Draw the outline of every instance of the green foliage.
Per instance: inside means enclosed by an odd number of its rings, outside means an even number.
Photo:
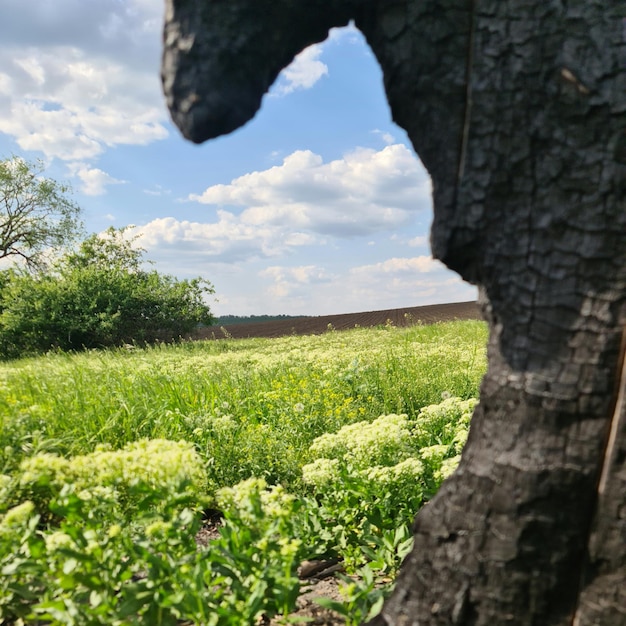
[[[187,619],[194,624],[246,626],[277,614],[287,614],[294,609],[300,586],[296,571],[301,554],[299,541],[291,538],[297,501],[279,488],[266,489],[265,482],[252,480],[220,493],[225,519],[219,537],[206,546],[197,546],[195,539],[202,518],[190,506],[189,498],[176,493],[164,494],[160,499],[159,515],[155,515],[154,498],[147,497],[139,503],[132,525],[121,525],[116,522],[117,504],[110,498],[100,498],[96,504],[68,483],[51,503],[48,516],[58,520],[58,525],[39,530],[41,519],[28,501],[8,511],[0,523],[0,568],[4,575],[0,580],[0,623],[37,620],[47,624],[104,624],[173,625]]]
[[[44,352],[51,349],[78,350],[176,338],[194,329],[197,325],[210,323],[212,319],[209,307],[204,301],[204,295],[214,293],[211,284],[200,278],[184,280],[141,269],[143,251],[133,246],[133,240],[125,238],[125,229],[117,230],[110,228],[104,236],[93,235],[83,241],[77,250],[61,256],[48,272],[34,274],[13,270],[2,275],[3,288],[0,298],[0,356],[15,358],[26,353]]]
[[[296,537],[297,518],[301,505],[294,496],[287,493],[279,486],[268,488],[265,480],[253,478],[218,492],[218,503],[224,514],[224,525],[220,532],[220,538],[211,545],[216,571],[223,575],[226,586],[221,590],[225,594],[232,593],[238,600],[233,607],[235,614],[239,615],[242,624],[254,624],[263,616],[270,617],[277,614],[287,615],[295,607],[300,588],[297,568],[304,555],[302,541]]]
[[[252,315],[248,316],[226,315],[220,316],[215,322],[215,324],[222,325],[232,325],[253,323],[275,321],[281,321],[293,319],[301,319],[308,316],[294,316],[282,314],[277,315]]]
[[[23,458],[41,452],[52,452],[65,456],[88,454],[100,443],[116,449],[139,439],[191,440],[205,461],[210,481],[220,488],[254,476],[290,487],[300,482],[302,465],[313,460],[308,452],[312,441],[322,434],[337,432],[342,426],[391,413],[405,414],[413,420],[424,406],[438,402],[446,392],[464,398],[476,396],[485,365],[486,326],[479,322],[463,322],[388,330],[358,329],[316,336],[255,340],[188,342],[175,345],[162,344],[148,349],[123,349],[77,354],[54,354],[0,364],[0,472],[14,472]]]
[[[207,568],[199,560],[193,535],[199,526],[199,516],[188,507],[184,498],[172,494],[163,503],[160,518],[154,517],[151,499],[140,507],[133,525],[120,526],[115,520],[116,507],[104,498],[96,504],[68,484],[50,505],[50,512],[59,522],[58,526],[39,530],[40,521],[37,515],[28,518],[19,510],[20,519],[7,524],[8,517],[15,518],[15,509],[11,510],[0,523],[0,566],[7,575],[0,580],[0,623],[26,623],[91,625],[96,624],[176,624],[179,617],[191,613],[195,623],[211,623],[197,618],[198,613],[207,618],[202,600],[206,592],[203,576]]]
[[[300,586],[295,569],[302,560],[322,557],[340,560],[346,571],[342,602],[329,605],[353,625],[373,616],[388,593],[400,563],[412,546],[410,527],[414,515],[458,462],[484,366],[485,327],[478,322],[464,322],[428,327],[361,329],[318,336],[268,340],[200,342],[76,354],[54,354],[0,364],[0,623],[85,624],[204,624],[245,626],[292,611]],[[225,514],[219,536],[204,547],[194,540],[202,522],[200,508],[209,504]]]
[[[42,162],[30,163],[18,157],[13,157],[0,161],[0,258],[12,258],[23,261],[31,270],[45,266],[45,254],[49,248],[60,249],[72,243],[82,230],[82,225],[79,219],[80,208],[66,197],[71,189],[66,185],[40,176],[44,169]]]
[[[411,542],[408,530],[416,511],[437,491],[443,479],[452,472],[458,463],[460,450],[466,438],[470,418],[477,401],[449,398],[442,403],[424,408],[413,421],[405,415],[384,415],[371,422],[361,422],[345,426],[334,434],[324,434],[311,444],[311,453],[316,459],[302,468],[303,479],[318,504],[316,511],[321,527],[335,529],[327,535],[336,541],[324,546],[343,558],[348,568],[357,569],[368,559],[379,573],[394,575]]]
[[[151,494],[157,503],[169,493],[186,494],[200,501],[207,488],[204,464],[190,443],[155,439],[132,442],[120,450],[109,450],[101,447],[89,454],[75,456],[69,459],[45,452],[24,459],[19,467],[16,480],[10,482],[5,479],[4,488],[0,492],[0,512],[24,500],[32,501],[41,516],[45,516],[50,502],[69,484],[85,499],[114,501],[119,510],[118,516],[130,517],[137,508],[137,500],[145,501],[145,494]]]
[[[217,491],[215,502],[225,516],[219,536],[204,548],[196,546],[195,535],[199,529],[198,492],[204,478],[196,454],[188,444],[161,441],[141,442],[118,452],[98,450],[91,455],[67,460],[44,453],[26,460],[19,469],[16,492],[4,487],[9,505],[23,499],[0,517],[0,621],[14,623],[19,619],[54,624],[176,624],[185,619],[198,624],[250,625],[279,614],[287,616],[295,607],[300,588],[296,567],[303,559],[329,554],[341,558],[351,577],[344,577],[343,602],[328,601],[324,604],[345,616],[349,625],[374,616],[390,589],[389,583],[412,544],[408,521],[421,503],[427,462],[416,459],[414,427],[404,416],[389,415],[370,423],[347,426],[334,435],[321,436],[312,447],[313,453],[324,453],[331,469],[330,479],[305,467],[306,481],[314,487],[314,497],[298,496],[256,477]],[[436,415],[439,429],[430,440],[440,440],[440,432],[457,433],[460,420],[471,403],[448,399],[443,407],[427,407],[417,435],[424,440],[424,423]]]
[[[318,604],[334,611],[345,618],[345,626],[356,626],[374,618],[381,611],[385,598],[390,594],[390,587],[381,585],[371,568],[366,565],[358,570],[357,575],[351,578],[343,576],[343,584],[340,588],[341,600],[333,600],[329,598],[319,598],[315,600]]]

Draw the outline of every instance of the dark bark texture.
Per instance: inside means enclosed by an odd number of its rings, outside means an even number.
[[[366,37],[383,70],[386,92],[394,120],[405,129],[433,180],[435,217],[431,237],[434,255],[480,288],[483,311],[490,325],[489,366],[460,467],[415,519],[415,547],[403,566],[394,593],[372,624],[395,626],[439,625],[618,626],[626,625],[626,411],[622,332],[626,323],[626,2],[617,0],[168,0],[164,37],[163,84],[173,118],[186,137],[198,142],[232,130],[251,119],[276,75],[303,48],[326,37],[328,29],[353,20]]]

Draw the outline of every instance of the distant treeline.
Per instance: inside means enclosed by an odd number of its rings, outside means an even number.
[[[216,320],[216,325],[222,326],[262,322],[278,321],[292,319],[299,319],[308,316],[293,316],[281,314],[282,315],[257,315],[245,316],[229,315],[221,316]]]

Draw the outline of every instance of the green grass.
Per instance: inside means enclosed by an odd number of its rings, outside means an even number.
[[[0,365],[0,623],[160,625],[192,624],[246,626],[292,611],[301,588],[296,569],[301,561],[322,556],[342,560],[348,574],[342,603],[330,603],[352,625],[375,616],[403,557],[412,547],[410,525],[415,512],[431,497],[458,462],[485,367],[486,326],[478,321],[403,328],[384,327],[278,339],[223,340],[76,354],[54,354]],[[200,548],[195,540],[206,507],[216,507],[225,515],[219,538]]]
[[[251,476],[264,477],[268,482],[289,484],[297,480],[311,441],[325,432],[336,432],[343,425],[389,413],[405,413],[411,418],[421,407],[441,401],[443,394],[464,398],[477,397],[479,383],[485,368],[486,326],[479,322],[459,322],[407,328],[359,329],[316,336],[273,339],[223,340],[79,354],[55,354],[0,365],[0,471],[11,472],[24,457],[46,450],[66,456],[89,453],[100,443],[116,449],[144,437],[192,441],[206,462],[216,486],[227,486]]]

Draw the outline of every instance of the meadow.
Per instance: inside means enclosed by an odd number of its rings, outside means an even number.
[[[292,612],[302,585],[296,570],[302,561],[316,559],[340,563],[346,575],[342,602],[328,602],[350,625],[376,613],[411,542],[409,528],[414,514],[458,463],[485,366],[486,327],[482,322],[468,321],[396,328],[391,325],[308,336],[238,340],[227,339],[73,354],[58,353],[0,364],[0,624],[253,624]],[[196,540],[208,516],[222,516],[216,536],[204,546]]]

